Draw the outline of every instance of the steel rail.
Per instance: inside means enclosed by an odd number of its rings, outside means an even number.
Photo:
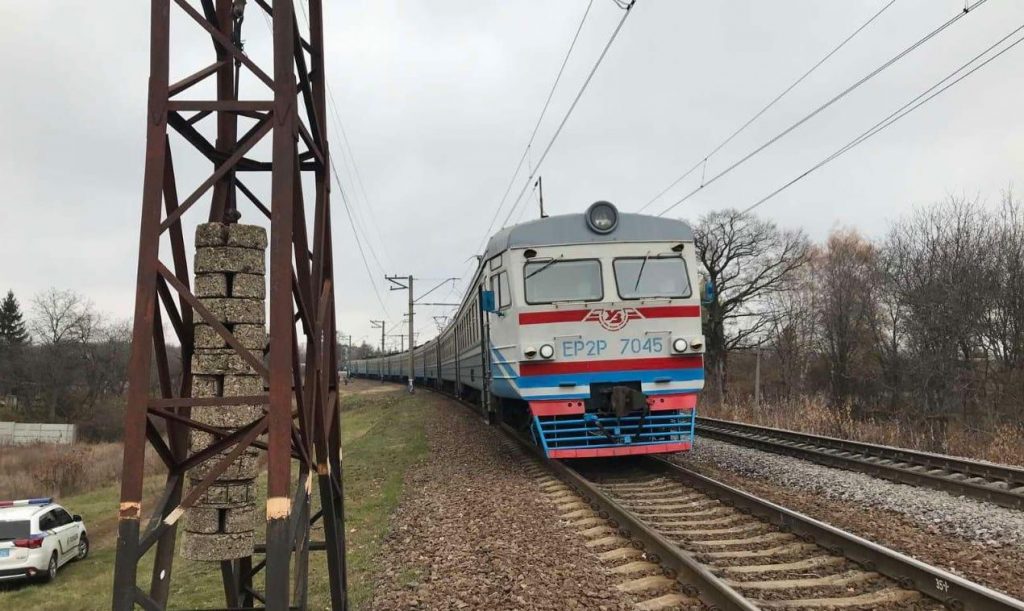
[[[865,473],[873,476],[916,486],[932,488],[989,502],[1013,509],[1024,509],[1024,469],[925,452],[816,435],[729,421],[698,417],[696,431],[699,435],[775,453],[784,454],[830,466]]]

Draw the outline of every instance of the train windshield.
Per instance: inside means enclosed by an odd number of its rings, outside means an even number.
[[[603,297],[601,266],[599,260],[566,260],[553,259],[545,261],[531,261],[524,266],[525,290],[525,297],[528,304],[538,304],[565,301],[600,301]]]
[[[680,256],[660,257],[649,256],[632,258],[618,258],[614,260],[613,265],[619,296],[624,299],[657,298],[686,298],[692,295],[685,261]]]

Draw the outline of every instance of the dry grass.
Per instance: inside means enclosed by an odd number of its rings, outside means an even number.
[[[93,490],[119,481],[122,468],[122,444],[116,443],[80,444],[64,445],[40,443],[0,447],[0,499],[13,499],[46,496],[64,496]],[[156,473],[164,468],[156,454],[150,453],[146,459],[146,473]]]
[[[850,407],[831,407],[820,397],[804,397],[793,401],[765,403],[758,407],[751,402],[716,405],[710,402],[700,407],[700,415],[865,442],[874,443],[940,453],[1013,465],[1024,465],[1024,424],[1000,424],[989,430],[974,428],[958,420],[936,421],[869,417],[864,419],[855,418]]]

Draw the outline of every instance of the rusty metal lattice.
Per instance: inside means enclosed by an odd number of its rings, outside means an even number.
[[[246,10],[246,0],[151,0],[151,43],[146,152],[133,335],[124,435],[125,439],[113,597],[113,609],[168,609],[179,520],[240,455],[255,448],[265,453],[267,465],[266,537],[247,557],[220,561],[226,608],[307,609],[310,553],[326,552],[332,609],[346,608],[342,480],[330,202],[322,0],[254,0]],[[269,218],[269,340],[263,353],[245,347],[196,295],[191,282],[183,221],[208,203],[209,215],[198,222],[236,224],[242,213]],[[195,348],[195,324],[207,324],[262,382],[263,393],[232,397],[197,397],[193,391],[192,359]],[[227,430],[193,417],[192,410],[243,405],[263,406],[255,422]],[[171,59],[193,59],[196,49],[178,41],[179,31],[189,29],[213,42],[208,65],[171,81]],[[150,447],[168,468],[164,488],[153,507],[143,507],[144,455]],[[214,168],[179,200],[175,160],[191,154]],[[246,52],[241,26],[249,16],[248,38],[271,37],[273,53],[263,62]],[[181,346],[181,384],[173,379],[165,321]],[[269,200],[246,178],[254,173],[269,173]],[[215,440],[203,450],[190,452],[189,437],[199,431]],[[140,586],[139,568],[146,556],[152,556],[152,575]],[[242,81],[262,95],[239,99]],[[305,199],[312,200],[312,232],[308,231]],[[301,27],[295,9],[301,9],[308,27]],[[323,540],[311,540],[311,533],[322,528]],[[267,31],[251,26],[265,19]],[[178,20],[172,42],[171,18]],[[313,188],[303,192],[304,175]],[[214,88],[215,96],[196,93]],[[192,470],[203,463],[201,477]]]

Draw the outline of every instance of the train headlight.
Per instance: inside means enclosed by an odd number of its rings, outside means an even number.
[[[545,344],[540,347],[539,352],[540,356],[545,359],[549,359],[553,358],[554,354],[554,349],[552,345],[548,344]]]
[[[703,337],[693,338],[690,342],[690,347],[695,351],[701,351],[704,346],[704,342]]]
[[[687,341],[683,338],[675,338],[672,343],[672,347],[675,352],[680,353],[685,352],[689,346]]]
[[[524,354],[526,358],[531,359],[535,357],[537,353],[537,349],[532,346],[524,348]]]
[[[618,219],[618,212],[614,205],[606,201],[598,201],[591,205],[586,212],[586,221],[590,229],[597,233],[605,234],[614,230],[617,225]]]

